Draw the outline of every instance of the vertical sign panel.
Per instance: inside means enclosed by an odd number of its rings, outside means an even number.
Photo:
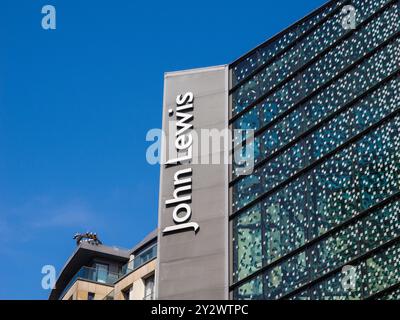
[[[158,299],[228,299],[228,183],[227,146],[229,142],[224,133],[228,127],[228,66],[220,66],[165,74],[163,114],[164,148],[165,163],[161,164],[160,181],[158,250],[158,267],[156,276],[157,294]]]

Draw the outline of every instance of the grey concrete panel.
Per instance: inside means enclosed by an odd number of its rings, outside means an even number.
[[[222,142],[218,150],[213,150],[213,154],[220,154],[222,163],[218,164],[199,164],[187,163],[175,166],[170,166],[161,165],[160,176],[160,185],[158,239],[158,264],[156,276],[157,294],[157,299],[228,299],[228,166],[225,162],[227,155],[226,146]],[[194,95],[192,115],[193,131],[197,132],[201,129],[214,129],[223,130],[228,127],[228,67],[224,66],[214,67],[165,74],[163,116],[163,129],[166,134],[167,147],[171,147],[175,137],[174,132],[169,133],[169,121],[176,119],[168,114],[169,109],[177,109],[176,97],[191,91]],[[192,168],[191,200],[190,205],[192,214],[188,222],[195,222],[199,224],[200,228],[196,234],[192,229],[169,234],[163,234],[164,228],[178,224],[172,219],[174,207],[166,207],[165,201],[172,198],[174,187],[173,181],[175,172],[188,167]],[[194,143],[193,148],[200,151],[194,155],[200,157],[211,152],[207,151],[201,154],[198,144],[201,140]]]

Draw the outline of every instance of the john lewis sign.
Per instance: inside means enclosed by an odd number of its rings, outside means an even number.
[[[193,119],[194,95],[191,91],[177,96],[176,101],[176,110],[170,109],[168,111],[169,117],[176,115],[175,121],[176,125],[175,130],[175,140],[174,145],[178,154],[176,158],[171,159],[166,162],[166,166],[178,166],[185,162],[189,162],[193,160],[193,138],[192,133],[193,125],[191,122]],[[172,216],[176,225],[170,226],[163,229],[163,234],[168,233],[192,230],[196,233],[199,229],[199,224],[195,222],[189,222],[193,211],[190,204],[192,201],[192,168],[187,168],[176,171],[174,175],[173,184],[174,188],[172,198],[165,201],[165,207],[174,206]]]
[[[156,298],[161,299],[226,299],[228,295],[228,223],[228,166],[225,161],[207,164],[201,161],[211,155],[225,157],[226,153],[222,143],[211,150],[202,147],[204,142],[199,133],[208,130],[216,130],[220,132],[228,128],[228,66],[220,66],[179,72],[166,73],[164,79],[163,121],[164,144],[164,162],[160,167],[159,216],[158,229],[158,253],[156,279]]]

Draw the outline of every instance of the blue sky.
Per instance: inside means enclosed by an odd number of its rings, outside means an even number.
[[[76,232],[92,231],[98,233],[105,244],[129,248],[156,227],[158,192],[159,168],[146,163],[145,152],[149,144],[145,141],[147,130],[160,127],[164,72],[229,63],[327,1],[317,0],[194,1],[74,0],[1,0],[0,6],[0,299],[47,299],[49,292],[41,288],[41,266],[50,264],[60,269],[76,246],[71,236]],[[41,29],[41,7],[47,4],[54,5],[57,11],[57,30],[46,30]]]

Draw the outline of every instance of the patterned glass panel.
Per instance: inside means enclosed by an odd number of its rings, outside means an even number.
[[[234,253],[234,268],[236,271],[234,274],[235,281],[244,277],[257,270],[261,267],[262,263],[261,228],[261,213],[260,206],[255,206],[249,213],[240,217],[234,224],[234,235],[233,239]]]
[[[318,146],[319,142],[325,145],[326,141],[317,140],[307,137],[280,155],[261,167],[255,170],[253,174],[245,177],[233,186],[233,211],[236,211],[256,198],[261,194],[276,186],[293,175],[302,168],[310,164],[315,160],[323,156],[322,147]],[[400,50],[400,39],[399,41],[388,46],[386,50],[381,52],[381,57],[388,60],[392,57],[395,57],[394,52]],[[397,60],[392,58],[396,63],[400,63],[400,53]]]
[[[400,289],[397,289],[378,298],[378,300],[400,300]]]
[[[244,109],[265,93],[278,85],[304,65],[317,56],[320,52],[329,47],[348,31],[343,28],[340,23],[344,15],[339,11],[334,18],[330,19],[320,28],[310,35],[305,38],[301,43],[286,53],[278,60],[256,75],[239,87],[232,95],[233,107],[232,111],[234,115]],[[399,21],[398,23],[399,12],[396,4],[390,13],[391,19],[388,20],[381,20],[389,16],[382,17],[373,21],[364,26],[363,31],[357,33],[353,36],[337,45],[324,56],[316,62],[312,64],[302,76],[303,86],[302,94],[300,97],[309,93],[310,84],[316,87],[349,64],[349,61],[354,61],[356,56],[360,57],[374,47],[378,41],[388,35],[383,31],[368,34],[368,30],[374,29],[374,24],[379,23],[382,28],[383,22],[389,27],[392,23],[398,29]],[[363,9],[358,11],[358,17],[361,23],[377,10],[385,3],[390,0],[357,0],[355,6],[360,7],[360,1],[362,1]],[[366,10],[369,6],[373,6],[375,10]],[[350,51],[349,48],[355,48]],[[368,48],[368,44],[372,45]]]
[[[264,299],[263,294],[263,286],[262,275],[251,280],[244,284],[239,287],[234,291],[233,296],[235,300],[260,300]]]
[[[358,142],[344,150],[311,171],[292,182],[249,210],[241,214],[233,220],[233,225],[240,225],[241,221],[249,221],[258,226],[259,231],[252,229],[252,234],[258,236],[256,241],[250,238],[246,243],[248,253],[260,250],[260,242],[264,248],[262,265],[268,264],[280,258],[313,239],[325,233],[341,223],[362,211],[400,191],[400,155],[398,151],[400,147],[400,115],[376,130],[372,131]],[[363,250],[369,249],[375,245],[376,241],[386,240],[386,235],[393,235],[385,228],[367,228],[369,224],[373,224],[375,220],[368,220],[366,229],[371,232],[369,236],[362,234],[363,226],[354,226],[359,230],[357,238],[351,238],[356,232],[350,230],[348,234],[343,234],[340,241],[326,243],[322,241],[314,247],[308,256],[319,258],[311,264],[313,273],[319,273],[323,268],[327,270],[346,260],[346,254],[354,255]],[[240,280],[258,269],[260,265],[259,255],[252,257],[257,259],[257,264],[248,264],[249,260],[241,258],[243,254],[238,251],[234,255],[237,260],[235,265],[234,280]],[[365,194],[373,194],[377,199],[373,202],[369,202],[370,206],[366,207],[364,203]],[[392,220],[379,219],[380,223],[384,222],[395,226]],[[326,260],[334,253],[340,254],[340,260],[337,255],[333,260]],[[375,170],[379,167],[379,179],[375,179]],[[352,241],[358,245],[351,247],[347,246]],[[358,242],[361,233],[364,242]],[[373,192],[378,186],[381,192]],[[382,231],[379,237],[374,233]],[[262,220],[259,224],[260,215]]]
[[[400,105],[400,79],[394,79],[357,103],[352,107],[345,109],[344,103],[335,107],[334,103],[328,105],[311,102],[306,104],[291,114],[272,128],[261,135],[256,137],[254,143],[259,152],[255,153],[254,163],[256,164],[267,157],[272,155],[278,150],[283,148],[305,132],[315,127],[325,118],[340,110],[344,110],[344,112],[331,119],[325,126],[308,135],[308,139],[312,140],[310,146],[317,145],[315,153],[320,153],[312,155],[314,159],[330,151],[345,141],[379,120],[394,110]],[[322,116],[325,108],[326,115]],[[233,170],[237,170],[236,163]],[[349,122],[348,119],[355,119]],[[320,118],[316,117],[320,114]]]
[[[263,273],[264,283],[262,287],[264,299],[279,299],[297,289],[301,292],[292,295],[290,299],[356,299],[365,298],[377,293],[394,284],[400,280],[400,270],[398,266],[400,262],[400,247],[396,246],[371,255],[367,254],[386,245],[390,240],[400,237],[400,202],[395,202],[367,215],[345,227],[333,233],[321,241],[306,248],[297,254],[284,260],[278,265],[268,269]],[[355,280],[354,287],[350,288],[343,286],[345,274],[342,269],[346,265],[355,267]],[[390,223],[391,229],[371,227],[373,223],[384,225]],[[350,264],[353,259],[364,255],[368,256],[362,261]],[[250,290],[255,286],[250,284],[246,293],[248,297],[252,294]],[[307,284],[311,282],[317,283],[309,287]],[[260,295],[260,284],[256,293]],[[255,282],[259,283],[259,276]],[[242,288],[246,287],[245,283]]]
[[[317,24],[324,18],[329,15],[332,11],[337,10],[344,1],[335,1],[327,6],[321,13],[314,15],[299,25],[294,28],[291,28],[279,38],[272,42],[268,42],[268,44],[260,47],[248,57],[236,65],[232,70],[232,78],[233,86],[248,76],[255,70],[269,61],[275,56],[287,48],[297,39]]]
[[[400,299],[398,287],[389,292],[385,290],[400,283],[400,151],[400,79],[399,75],[400,59],[400,10],[397,0],[353,0],[357,13],[357,30],[348,33],[341,28],[340,8],[343,4],[337,2],[323,12],[284,34],[275,41],[260,47],[233,69],[233,84],[240,83],[231,95],[233,116],[257,100],[261,102],[252,107],[232,123],[234,129],[256,129],[256,138],[254,142],[256,170],[249,175],[234,180],[232,187],[232,212],[236,213],[232,221],[233,295],[235,299],[363,299],[376,296],[380,299]],[[346,265],[352,265],[356,272],[355,287],[350,289],[344,287],[342,268]],[[241,144],[243,137],[239,137],[232,145]],[[233,164],[233,178],[237,178]],[[307,64],[301,72],[295,72]],[[246,280],[239,285],[234,283]]]
[[[258,104],[236,120],[233,124],[234,128],[243,128],[248,127],[256,130],[269,123],[279,115],[334,77],[340,71],[353,64],[359,59],[399,31],[400,31],[400,10],[398,6],[394,5],[387,9],[376,19],[371,21],[336,48],[331,50],[327,55],[323,57],[299,76],[294,77],[294,78],[274,93],[266,97],[262,102]],[[247,119],[252,118],[252,113],[260,119],[251,126]]]

